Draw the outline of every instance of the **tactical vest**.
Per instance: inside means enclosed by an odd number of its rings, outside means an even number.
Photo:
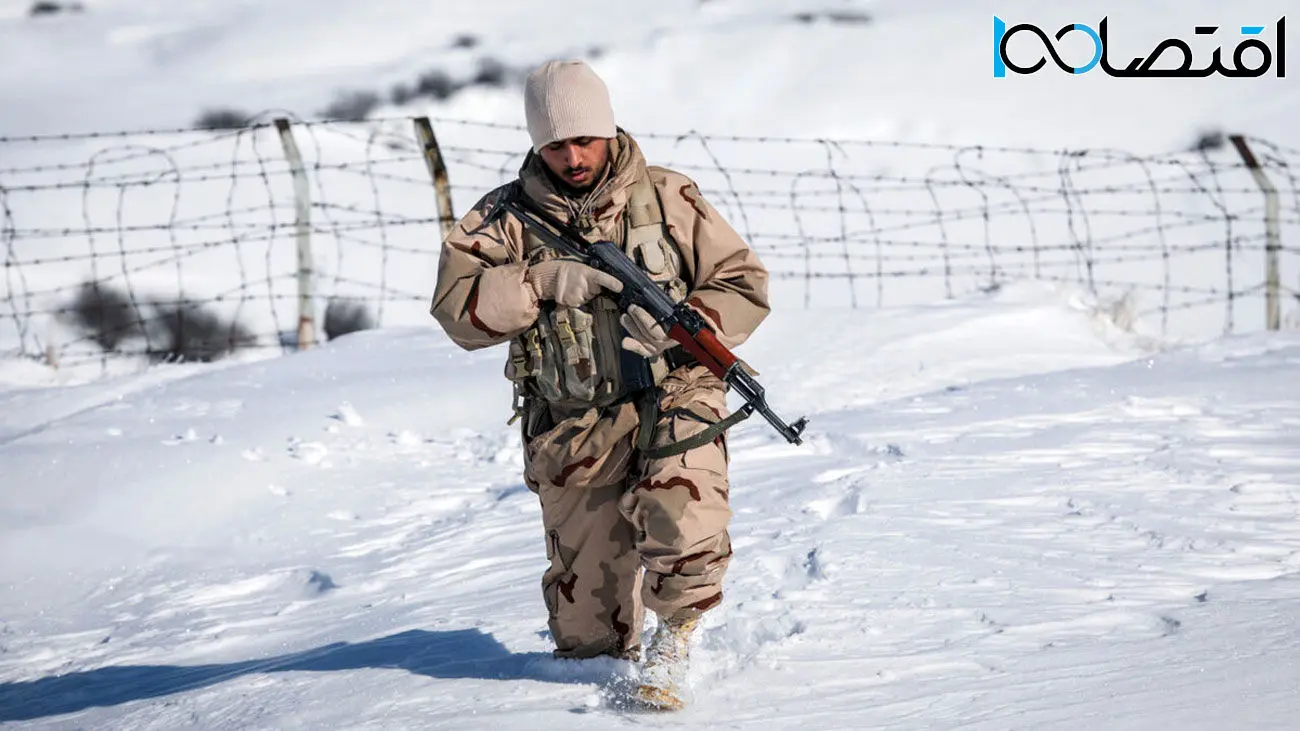
[[[670,370],[661,355],[648,360],[622,349],[621,343],[626,333],[622,327],[616,294],[601,294],[582,307],[566,307],[544,300],[535,325],[511,341],[504,375],[514,383],[516,415],[521,414],[521,398],[534,397],[565,409],[583,409],[611,404],[643,386],[646,373],[656,386]],[[684,300],[689,291],[682,275],[684,259],[666,229],[661,202],[647,171],[631,186],[619,245],[676,303]],[[525,229],[524,254],[531,264],[562,256]]]

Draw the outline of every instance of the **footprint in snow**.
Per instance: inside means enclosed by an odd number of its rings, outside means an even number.
[[[330,417],[348,426],[357,427],[364,425],[364,421],[351,403],[345,401],[337,408],[336,413]]]
[[[184,443],[197,441],[198,437],[194,429],[191,428],[186,430],[183,434],[177,435],[162,441],[162,445],[173,446]]]
[[[329,453],[328,449],[324,444],[317,442],[303,442],[295,440],[291,440],[288,450],[291,457],[312,465],[329,466],[325,460]]]

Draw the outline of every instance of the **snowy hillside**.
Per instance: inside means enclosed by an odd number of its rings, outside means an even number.
[[[1115,79],[1097,73],[1071,78],[1056,71],[999,80],[992,77],[992,17],[1037,24],[1051,32],[1068,23],[1096,24],[1109,16],[1116,58],[1142,57],[1167,37],[1186,39],[1201,58],[1222,46],[1229,59],[1239,36],[1223,32],[1211,39],[1193,34],[1197,25],[1271,24],[1294,6],[1285,0],[1104,3],[1097,0],[1068,0],[1047,5],[1029,0],[668,0],[647,4],[574,0],[558,3],[500,0],[467,4],[379,0],[279,0],[272,2],[189,0],[87,0],[85,13],[25,19],[28,0],[3,0],[0,17],[0,94],[12,101],[0,117],[0,135],[189,126],[204,108],[229,106],[255,113],[274,108],[312,119],[342,92],[372,92],[387,100],[391,89],[437,69],[457,80],[471,79],[486,59],[520,70],[555,55],[588,57],[609,82],[620,123],[630,130],[855,138],[964,144],[1120,148],[1139,153],[1184,148],[1202,128],[1217,127],[1299,147],[1300,94],[1291,78]],[[441,103],[412,105],[410,109],[455,119],[523,123],[517,88],[474,87]],[[1069,38],[1061,50],[1082,64],[1089,50],[1079,38]]]
[[[697,705],[678,718],[623,717],[601,706],[599,686],[622,669],[616,663],[551,661],[537,581],[544,564],[537,499],[519,483],[520,455],[497,351],[464,354],[433,329],[361,333],[305,355],[223,366],[172,367],[80,387],[0,391],[0,453],[6,493],[0,528],[0,719],[24,728],[622,728],[636,725],[761,728],[1285,729],[1297,718],[1300,454],[1300,401],[1276,389],[1300,364],[1300,338],[1252,336],[1148,358],[1118,337],[1075,294],[1027,286],[990,298],[856,316],[777,313],[742,353],[761,370],[783,415],[812,415],[807,445],[782,445],[763,423],[747,422],[732,435],[735,560],[723,608],[709,615],[694,676]]]

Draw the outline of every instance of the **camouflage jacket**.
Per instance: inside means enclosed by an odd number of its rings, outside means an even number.
[[[611,168],[597,186],[579,201],[565,196],[551,181],[540,158],[531,152],[519,171],[525,193],[553,215],[576,226],[591,241],[610,240],[623,246],[628,239],[629,201],[636,184],[648,178],[660,202],[666,250],[671,252],[668,275],[680,279],[684,290],[674,296],[685,300],[711,323],[724,344],[731,348],[745,341],[769,312],[766,269],[738,234],[702,196],[693,181],[682,174],[660,167],[648,167],[634,139],[622,131],[611,144]],[[485,195],[458,223],[443,242],[431,312],[453,341],[471,351],[516,339],[523,341],[540,322],[547,322],[548,303],[540,302],[524,277],[530,262],[555,255],[526,233],[517,218],[505,215],[484,226],[484,219],[502,188]],[[607,307],[613,298],[598,297]]]

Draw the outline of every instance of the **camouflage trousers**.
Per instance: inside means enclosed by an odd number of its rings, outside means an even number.
[[[552,414],[552,428],[525,440],[525,480],[540,497],[549,566],[541,582],[557,657],[637,656],[644,612],[647,608],[664,618],[697,616],[722,601],[721,583],[730,558],[728,458],[725,436],[679,455],[647,460],[635,447],[640,426],[635,403],[625,403],[601,409]],[[687,438],[727,415],[722,383],[700,365],[673,370],[660,385],[659,415],[653,427],[652,447]]]

